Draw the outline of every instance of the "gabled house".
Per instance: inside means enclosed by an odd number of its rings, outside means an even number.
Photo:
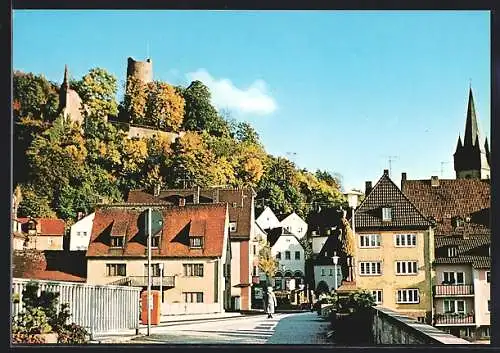
[[[432,265],[434,258],[434,234],[431,221],[421,213],[417,207],[412,203],[390,178],[388,170],[384,170],[383,175],[372,189],[370,181],[366,183],[365,199],[354,212],[354,216],[356,243],[355,275],[357,287],[371,291],[375,297],[377,304],[423,321],[430,322],[432,315],[432,283],[434,276]]]
[[[89,214],[89,215],[82,217],[74,224],[70,228],[70,245],[69,250],[74,251],[87,250],[90,241],[90,237],[92,229],[93,221],[96,213]]]
[[[249,310],[251,305],[252,267],[254,260],[251,254],[250,240],[255,231],[255,220],[254,199],[257,193],[251,188],[223,188],[219,187],[207,188],[195,187],[191,189],[167,189],[161,190],[157,188],[151,191],[145,190],[131,190],[127,197],[127,203],[146,203],[150,202],[163,204],[178,205],[224,203],[228,204],[229,220],[229,236],[231,247],[231,301],[233,310]]]
[[[286,215],[280,215],[282,216],[277,218],[280,219],[280,226],[282,227],[291,233],[297,236],[298,240],[299,239],[303,238],[307,233],[308,228],[308,224],[299,216],[294,212]]]
[[[271,248],[271,254],[275,257],[278,262],[278,270],[275,274],[275,287],[280,290],[289,290],[298,289],[300,285],[304,285],[305,263],[305,258],[304,249],[296,236],[285,229],[280,227],[281,228],[275,228],[268,231],[268,241]]]
[[[277,228],[281,226],[280,220],[277,217],[270,207],[266,206],[261,213],[257,216],[255,220],[261,229],[265,230]]]
[[[149,207],[161,214],[162,220],[162,227],[152,238],[152,289],[157,290],[161,287],[162,313],[169,314],[198,313],[216,313],[229,309],[231,296],[230,279],[231,248],[229,240],[229,220],[227,203],[193,204],[182,206],[157,204],[130,204],[102,205],[95,212],[90,242],[87,252],[87,282],[94,284],[106,284],[129,285],[147,289],[147,243],[145,215]]]
[[[406,173],[403,173],[401,183],[403,191],[419,208],[427,216],[432,218],[436,224],[435,229],[435,258],[434,265],[436,276],[433,284],[434,306],[434,325],[456,336],[476,339],[490,337],[490,273],[491,261],[490,244],[491,240],[490,215],[490,180],[480,178],[477,170],[477,178],[442,180],[435,176],[425,180],[407,180]]]
[[[45,250],[63,250],[63,246],[65,231],[65,224],[62,219],[44,218],[18,218],[14,220],[14,226],[17,226],[17,231],[14,233],[23,234],[27,239],[27,241],[24,248],[28,249]]]

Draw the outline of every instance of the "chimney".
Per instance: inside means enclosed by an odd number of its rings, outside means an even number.
[[[407,173],[406,172],[402,172],[402,182],[406,181],[407,179]]]
[[[438,187],[440,185],[439,181],[438,176],[431,176],[431,186],[434,187]]]
[[[153,188],[153,194],[156,198],[157,197],[160,195],[160,190],[161,188],[159,184],[155,184]]]
[[[179,201],[178,205],[182,207],[183,206],[185,206],[185,198],[181,197],[180,196],[178,203]]]
[[[384,169],[383,174],[387,176],[389,176],[389,170],[388,169]]]
[[[199,204],[200,196],[200,188],[201,187],[197,186],[194,194],[194,198],[193,203],[195,204]]]
[[[366,181],[365,184],[365,197],[371,192],[372,188],[372,182],[370,181]]]

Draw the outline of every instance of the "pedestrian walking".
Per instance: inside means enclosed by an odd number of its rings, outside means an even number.
[[[275,308],[277,305],[277,300],[275,295],[273,291],[272,292],[272,287],[268,287],[265,298],[266,312],[268,314],[268,318],[273,318],[272,314],[274,314]]]

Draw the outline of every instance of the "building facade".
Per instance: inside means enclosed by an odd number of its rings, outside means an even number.
[[[87,250],[90,240],[93,222],[96,213],[92,213],[77,221],[77,222],[70,227],[70,251]]]
[[[255,232],[255,214],[254,205],[255,191],[251,188],[203,188],[195,187],[191,189],[172,189],[158,190],[150,192],[146,190],[131,190],[128,195],[127,202],[132,203],[155,202],[176,205],[223,203],[227,203],[229,212],[229,235],[231,247],[231,301],[233,310],[249,310],[251,306],[252,271],[254,259],[251,253],[250,242],[251,237]]]
[[[291,233],[295,235],[300,239],[304,237],[307,233],[308,228],[308,224],[299,216],[294,212],[283,218],[280,222],[280,226],[286,229]]]
[[[367,187],[365,199],[355,211],[354,215],[356,242],[355,276],[357,287],[371,291],[375,297],[377,304],[415,318],[423,322],[430,322],[432,318],[432,286],[434,275],[432,264],[434,257],[434,235],[431,223],[400,190],[389,177],[388,170],[384,170],[383,175],[372,189],[371,182],[367,182]]]
[[[161,214],[162,222],[158,232],[152,237],[152,260],[151,265],[152,289],[161,291],[162,313],[169,314],[198,313],[217,313],[229,309],[231,297],[229,223],[227,204],[223,203],[173,206],[154,204],[128,204],[104,206],[96,210],[93,225],[91,239],[87,253],[87,282],[94,284],[121,284],[147,288],[147,237],[145,233],[145,213],[150,206]]]
[[[65,224],[62,219],[42,218],[17,218],[15,223],[22,234],[24,234],[27,239],[25,246],[26,249],[46,250],[63,250],[64,237],[65,233]]]
[[[262,212],[257,216],[256,221],[260,228],[264,230],[272,229],[280,227],[281,224],[280,221],[275,214],[270,208],[266,206]]]

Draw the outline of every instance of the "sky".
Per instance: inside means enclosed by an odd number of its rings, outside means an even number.
[[[79,79],[94,67],[104,68],[117,77],[120,87],[117,98],[122,98],[128,56],[138,60],[152,59],[154,79],[185,86],[196,79],[205,83],[212,91],[212,103],[220,110],[230,111],[233,118],[250,123],[256,130],[269,154],[290,158],[298,167],[313,171],[319,169],[341,174],[344,190],[355,188],[364,190],[365,181],[376,182],[387,168],[395,184],[400,185],[401,172],[406,172],[409,179],[427,179],[434,175],[444,178],[455,178],[453,159],[458,137],[464,135],[469,85],[473,91],[481,136],[490,140],[490,15],[488,11],[233,11],[57,10],[14,10],[13,15],[13,69],[42,74],[49,80],[60,83],[67,63],[72,78]]]

